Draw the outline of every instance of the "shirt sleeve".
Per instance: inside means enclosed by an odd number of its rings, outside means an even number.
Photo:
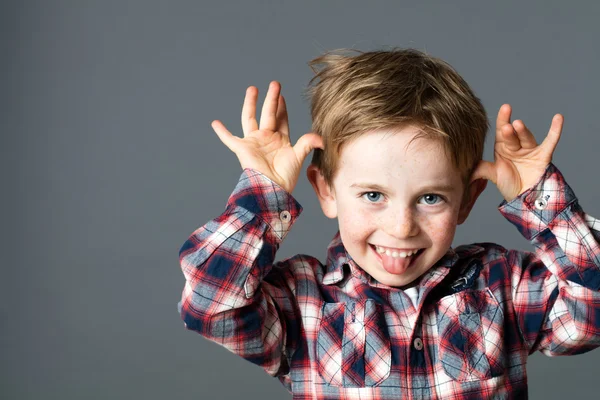
[[[504,255],[512,271],[511,281],[514,308],[520,331],[531,354],[538,350],[549,356],[581,354],[600,346],[600,221],[583,212],[574,193],[557,167],[550,163],[538,183],[510,202],[503,201],[499,207],[500,212],[533,244],[535,252],[510,250]]]
[[[276,251],[302,210],[300,204],[284,189],[256,170],[245,168],[229,200],[224,213],[193,232],[179,251],[180,264],[185,280],[181,301],[178,302],[178,310],[186,328],[195,331],[244,358],[260,366],[272,376],[280,376],[289,373],[289,360],[295,348],[299,330],[299,313],[293,299],[295,290],[290,270],[282,263],[274,263]]]

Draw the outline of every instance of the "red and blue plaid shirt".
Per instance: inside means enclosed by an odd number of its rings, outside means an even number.
[[[585,353],[600,345],[600,222],[584,213],[559,170],[551,163],[537,184],[510,202],[503,201],[498,210],[533,244],[534,252],[508,250],[494,243],[478,243],[452,248],[412,287],[404,290],[379,283],[362,270],[346,252],[338,232],[330,243],[325,265],[312,256],[300,254],[279,262],[273,262],[280,244],[303,209],[291,195],[258,171],[245,168],[223,214],[194,231],[179,251],[180,263],[186,281],[178,309],[187,329],[195,331],[257,365],[282,382],[295,399],[519,399],[527,398],[527,356],[538,350],[549,356]]]

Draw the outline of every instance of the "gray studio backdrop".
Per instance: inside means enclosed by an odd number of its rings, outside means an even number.
[[[344,47],[369,50],[387,46],[415,47],[447,60],[465,77],[486,106],[492,125],[500,104],[511,102],[515,118],[523,118],[541,142],[555,112],[565,115],[565,127],[554,160],[588,213],[600,217],[598,179],[599,118],[599,3],[591,1],[567,8],[562,1],[507,2],[394,2],[140,1],[2,1],[0,8],[1,52],[0,122],[3,184],[2,274],[0,278],[0,399],[291,399],[279,382],[253,365],[185,328],[175,308],[185,282],[178,263],[178,250],[193,230],[222,213],[241,171],[236,157],[221,143],[209,124],[219,118],[231,131],[241,135],[240,114],[245,89],[250,85],[258,86],[260,108],[270,80],[280,81],[288,104],[293,141],[311,129],[309,109],[301,94],[312,75],[307,62],[325,50]],[[529,361],[530,396],[534,399],[592,398],[598,391],[600,350],[574,357],[550,358],[536,353]],[[323,215],[303,172],[294,194],[305,210],[279,250],[277,260],[306,252],[324,260],[325,248],[338,226]],[[526,251],[533,248],[496,210],[502,196],[491,183],[476,205],[467,223],[459,228],[453,245],[487,240]],[[486,143],[485,158],[492,161],[493,132]]]

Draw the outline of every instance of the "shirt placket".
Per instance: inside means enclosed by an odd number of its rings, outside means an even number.
[[[431,349],[428,342],[432,337],[424,329],[423,320],[430,320],[431,307],[425,307],[428,294],[445,278],[451,269],[444,267],[431,270],[425,275],[420,283],[418,301],[416,308],[415,314],[411,321],[414,321],[411,338],[410,342],[407,349],[407,355],[406,366],[409,377],[406,382],[413,399],[429,399],[436,395],[431,392],[431,388],[435,386],[433,380],[434,373],[432,364]]]
[[[422,318],[420,316],[416,323],[413,335],[408,350],[408,369],[410,376],[408,382],[409,386],[409,390],[414,399],[428,399],[432,398],[431,387],[432,385],[430,381],[433,372],[431,370],[431,362],[428,362],[431,358],[429,353],[430,349],[427,345],[425,336],[423,330]]]

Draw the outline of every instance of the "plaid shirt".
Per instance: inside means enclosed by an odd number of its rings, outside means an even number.
[[[262,368],[279,379],[295,399],[523,399],[527,398],[527,356],[538,350],[549,356],[585,353],[600,345],[600,222],[584,213],[559,170],[551,162],[537,184],[511,201],[500,204],[499,210],[533,245],[535,252],[508,250],[494,243],[478,243],[451,248],[412,288],[402,290],[379,283],[362,270],[346,252],[338,231],[329,246],[325,265],[312,256],[302,254],[274,263],[276,250],[303,209],[291,195],[258,171],[246,168],[229,199],[224,213],[193,232],[180,250],[180,264],[186,280],[178,310],[187,329],[195,331]]]

